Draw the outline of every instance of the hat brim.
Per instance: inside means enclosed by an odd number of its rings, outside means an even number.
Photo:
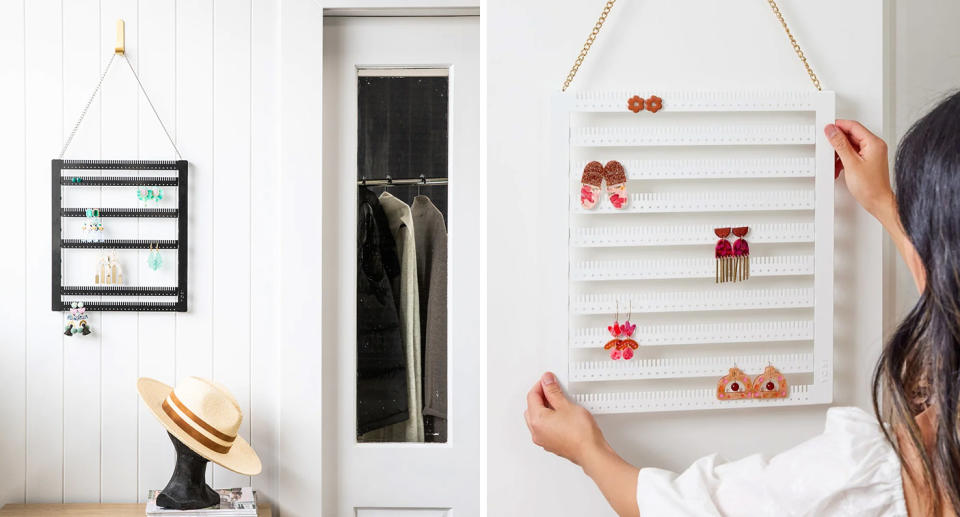
[[[173,388],[154,379],[144,377],[139,379],[137,383],[138,392],[142,400],[167,431],[199,455],[238,474],[251,476],[259,474],[262,469],[261,461],[254,450],[242,437],[238,435],[227,453],[218,453],[208,448],[181,429],[162,409],[162,403],[173,390]]]

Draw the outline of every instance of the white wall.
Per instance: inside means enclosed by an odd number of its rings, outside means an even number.
[[[488,50],[488,122],[489,216],[488,487],[489,515],[547,515],[568,516],[612,514],[601,496],[579,469],[532,446],[522,418],[524,395],[545,367],[548,349],[566,344],[541,342],[537,329],[551,321],[541,313],[538,282],[565,282],[564,278],[543,279],[539,272],[552,258],[539,252],[537,230],[557,223],[539,209],[538,184],[567,181],[564,171],[549,171],[550,94],[559,88],[604,2],[490,0],[487,4]],[[598,89],[636,86],[647,92],[659,89],[813,88],[765,1],[652,1],[618,2],[574,83],[574,89]],[[776,409],[605,416],[598,419],[611,444],[635,465],[680,469],[702,455],[718,452],[731,459],[755,452],[774,453],[822,431],[824,407],[796,407]],[[837,92],[838,116],[859,119],[871,128],[883,129],[883,11],[881,1],[781,0],[781,8],[825,87]],[[836,196],[836,404],[869,406],[869,374],[881,344],[881,227],[858,208],[840,184]]]
[[[151,376],[171,384],[188,375],[208,376],[230,387],[246,414],[240,431],[259,452],[265,471],[252,482],[270,500],[277,492],[278,353],[276,288],[279,121],[276,108],[278,95],[279,4],[271,0],[16,0],[0,3],[0,144],[4,238],[0,269],[4,272],[0,305],[0,505],[9,502],[142,501],[148,489],[163,487],[172,471],[174,455],[166,434],[138,398],[134,385],[138,376]],[[94,335],[82,338],[62,336],[63,314],[50,311],[50,166],[111,54],[116,18],[125,18],[127,54],[190,166],[190,311],[186,313],[104,313],[93,316]],[[124,64],[117,60],[66,158],[173,158],[174,154]],[[216,487],[246,485],[251,480],[214,466],[207,478]],[[142,260],[127,265],[127,283],[135,283],[146,271]],[[146,237],[152,228],[144,221],[138,229]]]
[[[890,135],[891,146],[899,141],[912,124],[946,95],[960,89],[960,33],[956,29],[956,20],[960,19],[960,3],[949,0],[934,0],[922,2],[911,2],[907,0],[896,0],[895,5],[895,22],[891,36],[895,53],[891,56],[894,94],[892,104],[894,133]],[[918,296],[911,274],[902,261],[898,258],[891,263],[895,269],[895,321],[912,308]]]

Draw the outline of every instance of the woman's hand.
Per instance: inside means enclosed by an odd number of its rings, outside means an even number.
[[[923,292],[925,285],[925,270],[915,248],[907,235],[901,223],[894,193],[891,187],[886,143],[868,130],[857,121],[837,120],[835,124],[828,124],[824,129],[826,136],[835,150],[840,161],[836,171],[845,170],[847,188],[860,205],[876,218],[884,226],[911,272],[919,292]]]
[[[593,417],[587,410],[567,399],[552,373],[546,372],[527,394],[527,408],[524,414],[533,442],[548,451],[565,458],[582,467],[588,458],[609,447]]]
[[[827,124],[824,131],[839,158],[838,170],[846,170],[846,182],[848,189],[860,205],[870,213],[879,219],[887,215],[888,210],[896,210],[895,197],[890,183],[887,150],[886,143],[868,130],[857,121],[837,120],[835,124]]]
[[[566,398],[554,375],[547,371],[527,394],[528,407],[524,415],[534,443],[553,453],[565,458],[582,467],[584,471],[597,485],[613,509],[622,517],[639,517],[636,492],[638,469],[625,461],[608,445],[593,417],[587,410]]]

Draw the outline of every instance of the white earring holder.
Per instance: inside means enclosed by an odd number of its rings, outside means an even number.
[[[564,199],[545,203],[551,221],[567,221],[562,232],[545,230],[545,272],[550,284],[544,294],[546,312],[552,322],[560,312],[567,323],[546,338],[551,342],[564,342],[548,360],[576,400],[595,413],[669,411],[831,403],[833,399],[833,228],[834,154],[821,129],[836,118],[833,92],[651,92],[637,91],[557,93],[553,101],[552,169],[569,179],[544,192]],[[585,162],[599,158],[620,160],[628,174],[628,205],[622,210],[611,208],[604,190],[594,210],[583,210],[579,198],[581,176]],[[771,363],[791,380],[788,398],[717,401],[715,382],[735,364],[753,377]],[[715,285],[714,226],[750,226],[750,281]],[[603,347],[611,338],[604,328],[613,321],[617,306],[631,306],[637,328],[632,337],[640,344],[633,360],[612,361]],[[663,98],[663,109],[656,113],[627,111],[627,98],[654,93]],[[747,187],[733,191],[721,187],[729,179]],[[762,347],[763,353],[743,351],[748,346]]]

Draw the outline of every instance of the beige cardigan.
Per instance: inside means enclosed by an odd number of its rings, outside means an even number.
[[[385,192],[378,198],[387,217],[391,232],[394,238],[401,266],[399,297],[401,326],[407,365],[409,420],[385,428],[390,436],[382,436],[382,441],[424,442],[422,389],[420,319],[419,308],[419,290],[417,272],[416,246],[413,221],[410,206],[389,193]],[[402,434],[396,429],[390,427],[403,428]]]

